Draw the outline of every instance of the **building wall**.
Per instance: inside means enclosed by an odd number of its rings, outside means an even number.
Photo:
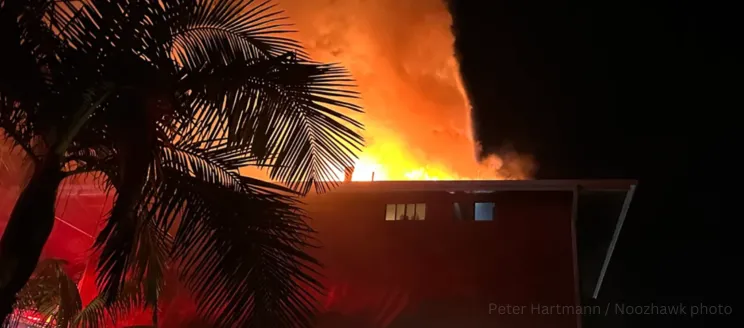
[[[567,308],[539,311],[536,305],[574,306],[576,300],[572,254],[571,219],[572,194],[568,192],[522,192],[483,194],[452,194],[444,192],[394,193],[347,193],[339,192],[307,198],[308,211],[322,247],[314,252],[325,265],[323,272],[328,294],[324,303],[326,314],[321,320],[326,327],[359,326],[363,321],[371,327],[487,327],[497,324],[502,327],[577,327],[576,316]],[[423,221],[385,221],[386,203],[426,203],[426,215]],[[464,216],[472,218],[472,212],[468,213],[476,201],[492,202],[496,204],[494,221],[454,220],[453,202],[459,202]],[[517,306],[521,313],[506,310],[507,305]],[[514,313],[498,315],[499,308]]]
[[[503,192],[496,194],[451,194],[444,192],[406,193],[381,193],[371,194],[334,192],[320,196],[312,196],[305,200],[322,248],[312,251],[325,265],[322,271],[327,288],[318,327],[535,327],[577,327],[576,316],[563,309],[547,310],[554,315],[540,314],[535,305],[574,305],[574,283],[570,219],[571,215],[571,192]],[[493,201],[496,205],[496,216],[493,222],[454,221],[452,205],[455,201],[460,202],[464,217],[475,201]],[[427,203],[425,221],[385,221],[386,203]],[[54,257],[64,257],[74,262],[89,250],[89,243],[79,250],[67,250],[62,254],[56,254],[74,232],[64,225],[57,224],[45,251],[54,250]],[[91,200],[95,208],[87,208],[88,202],[70,202],[59,216],[77,225],[84,216],[90,220],[87,230],[95,225],[95,219],[101,215],[100,202]],[[498,315],[498,306],[505,310],[507,305],[521,306],[522,313]],[[163,327],[176,327],[180,324],[165,324],[169,320],[163,320]],[[162,318],[174,317],[164,313]]]

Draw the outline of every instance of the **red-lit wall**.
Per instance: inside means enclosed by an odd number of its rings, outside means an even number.
[[[319,233],[318,238],[322,248],[312,251],[326,265],[322,271],[328,295],[321,301],[324,312],[319,318],[319,327],[463,327],[577,327],[577,317],[571,313],[549,315],[537,313],[532,305],[575,305],[575,288],[572,255],[571,218],[572,193],[568,192],[503,192],[495,194],[450,194],[446,192],[406,193],[345,193],[341,191],[306,199],[313,226]],[[70,261],[72,274],[81,273],[93,239],[58,221],[45,248],[45,256],[66,258]],[[104,197],[77,196],[58,208],[58,216],[89,234],[94,234],[102,212]],[[496,203],[496,218],[493,222],[454,221],[452,204],[456,201],[460,203],[465,216],[475,201],[492,201]],[[427,203],[426,219],[422,221],[384,221],[387,203]],[[181,319],[193,316],[193,304],[185,297],[184,304],[177,302],[162,311],[161,327],[181,327]],[[524,305],[522,314],[498,315],[495,306]],[[87,299],[95,294],[94,277],[89,277],[83,292]]]
[[[391,193],[335,192],[325,195],[311,197],[307,201],[313,227],[317,229],[322,248],[314,252],[325,265],[323,272],[329,292],[324,304],[326,315],[321,318],[326,327],[358,327],[364,323],[372,327],[577,327],[577,315],[553,308],[548,315],[532,306],[576,305],[571,224],[572,193],[568,192],[527,192],[522,191],[490,194],[452,194],[445,192]],[[385,221],[386,203],[427,203],[425,221]],[[463,210],[472,209],[474,201],[487,201],[496,203],[495,221],[455,221],[453,215],[453,203],[458,201]],[[498,306],[520,306],[522,313],[498,315]]]

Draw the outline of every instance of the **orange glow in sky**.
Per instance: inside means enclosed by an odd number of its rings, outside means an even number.
[[[370,181],[374,172],[374,180],[446,180],[469,179],[523,179],[531,177],[534,166],[530,158],[511,153],[505,154],[492,154],[484,160],[479,160],[477,143],[473,140],[470,105],[460,79],[458,64],[454,54],[451,17],[442,0],[343,0],[284,0],[279,3],[299,32],[294,34],[315,61],[339,63],[346,67],[356,79],[361,98],[358,102],[365,110],[365,115],[351,115],[363,123],[366,146],[359,156],[353,176],[354,181]]]

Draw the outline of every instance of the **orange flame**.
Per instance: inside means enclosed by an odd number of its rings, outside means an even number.
[[[366,113],[356,118],[365,124],[366,147],[359,156],[352,179],[358,181],[369,181],[374,173],[374,180],[446,180],[469,179],[528,179],[534,168],[530,159],[513,153],[497,155],[492,154],[482,161],[477,160],[480,149],[474,140],[471,125],[471,108],[459,74],[459,67],[454,55],[454,38],[451,32],[451,17],[442,0],[313,0],[283,0],[280,4],[296,26],[298,32],[295,36],[302,42],[313,59],[324,62],[339,62],[350,70],[357,82],[362,96],[361,103]]]

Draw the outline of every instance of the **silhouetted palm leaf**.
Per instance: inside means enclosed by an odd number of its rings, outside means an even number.
[[[275,57],[290,52],[298,53],[305,59],[305,54],[298,42],[280,35],[292,31],[287,29],[290,25],[286,23],[286,18],[267,0],[257,2],[253,0],[239,1],[203,0],[205,1],[181,1],[181,5],[174,1],[170,1],[173,9],[177,8],[185,12],[169,17],[176,31],[173,35],[173,49],[178,62],[188,67],[197,68],[207,63],[228,63],[238,59],[250,60],[250,59]]]
[[[34,137],[38,135],[36,113],[41,105],[39,99],[49,95],[49,89],[46,83],[48,75],[40,64],[45,56],[42,52],[49,49],[41,44],[52,37],[51,32],[39,23],[44,14],[49,2],[40,0],[20,0],[16,1],[6,0],[0,0],[0,35],[0,46],[3,50],[3,60],[5,64],[0,65],[0,127],[5,137],[15,145],[22,147],[33,161],[37,160],[33,147]]]
[[[0,89],[0,117],[9,137],[30,150],[40,139],[43,150],[64,154],[69,174],[97,171],[116,197],[106,225],[95,243],[101,249],[98,280],[106,306],[114,306],[120,295],[126,295],[127,280],[164,271],[164,258],[170,257],[199,304],[201,313],[217,324],[247,326],[308,326],[314,303],[309,290],[320,288],[313,276],[317,262],[305,253],[311,232],[293,194],[328,190],[346,166],[351,165],[363,138],[351,129],[361,126],[344,112],[362,110],[352,102],[351,78],[341,67],[310,62],[297,42],[283,36],[287,28],[282,16],[269,3],[238,0],[107,0],[49,3],[27,0],[25,10],[40,7],[39,13],[18,24],[18,33],[33,33],[32,40],[48,40],[43,47],[17,46],[19,37],[0,40],[17,48],[18,58],[37,72],[26,83],[39,93],[33,97],[12,87]],[[284,186],[240,176],[238,169],[246,165],[266,167]],[[155,305],[160,282],[146,285],[143,304]],[[16,7],[6,6],[7,17],[17,18]],[[14,27],[11,18],[1,23]],[[173,236],[172,246],[164,241]]]
[[[115,319],[128,313],[133,309],[149,308],[153,310],[153,315],[157,316],[157,306],[160,295],[165,285],[165,274],[168,269],[169,255],[172,241],[165,231],[156,226],[154,222],[146,220],[139,220],[140,226],[131,231],[123,229],[114,229],[108,237],[119,238],[105,245],[99,261],[99,283],[104,287],[95,301],[103,300],[110,316]],[[119,251],[124,248],[113,248],[109,245],[115,245],[120,240],[132,241],[131,248],[127,251]],[[123,258],[117,260],[112,256],[121,255]],[[118,235],[128,231],[131,235]]]
[[[338,108],[361,112],[361,108],[343,99],[355,98],[356,93],[350,90],[352,78],[340,67],[296,61],[289,53],[284,56],[248,62],[238,61],[222,66],[212,66],[189,73],[183,81],[184,85],[198,96],[211,101],[203,106],[213,108],[209,115],[215,115],[219,110],[224,116],[234,118],[232,125],[219,127],[226,135],[228,143],[250,143],[261,165],[270,166],[271,178],[278,179],[293,189],[306,193],[313,184],[318,191],[325,191],[338,180],[338,173],[354,163],[352,155],[361,145],[361,136],[350,128],[361,128],[361,125],[346,115],[330,108]],[[206,118],[201,123],[187,129],[187,139],[212,139],[219,136],[209,124],[212,120]],[[246,112],[241,110],[243,104],[248,104],[252,110]]]
[[[107,289],[103,290],[72,319],[73,327],[88,328],[94,328],[106,326],[110,323],[114,323],[131,314],[148,308],[152,310],[153,322],[157,324],[157,307],[161,292],[165,287],[165,273],[168,268],[168,253],[172,242],[170,237],[149,221],[144,221],[134,237],[133,249],[125,257],[133,262],[128,264],[128,270],[126,280],[121,282],[121,287],[114,291]],[[106,260],[102,258],[98,261]]]
[[[131,251],[136,262],[133,266],[132,274],[113,298],[106,294],[99,294],[83,308],[80,296],[76,284],[67,274],[64,269],[66,261],[57,259],[47,259],[40,262],[32,278],[19,295],[19,299],[16,305],[16,321],[20,320],[22,314],[29,312],[39,318],[35,324],[58,328],[62,327],[89,328],[105,327],[132,313],[149,307],[153,309],[153,316],[157,315],[157,303],[165,283],[164,278],[168,260],[167,254],[171,241],[170,237],[161,235],[162,231],[151,225],[143,228],[137,236],[136,250]]]
[[[115,323],[108,313],[105,299],[101,297],[96,297],[83,309],[73,318],[73,327],[86,328],[93,328],[104,327]]]
[[[147,295],[142,292],[143,284],[134,280],[130,280],[118,295],[114,302],[108,302],[107,295],[99,294],[92,300],[78,313],[73,318],[71,327],[80,328],[96,328],[109,326],[116,323],[123,318],[144,308]],[[154,309],[154,314],[158,311]]]
[[[165,231],[171,231],[174,236],[172,255],[187,287],[194,292],[201,313],[212,321],[221,325],[239,324],[256,325],[267,322],[287,326],[306,325],[315,303],[305,289],[318,291],[319,283],[313,278],[316,261],[303,252],[312,231],[304,221],[304,215],[287,189],[239,175],[237,170],[246,154],[194,148],[182,149],[175,148],[165,148],[159,153],[157,173],[152,176],[143,192],[146,200],[138,211]],[[108,239],[104,246],[102,259],[114,263],[128,252],[113,252],[124,248],[119,241]],[[120,277],[120,287],[124,284],[128,272],[124,266],[103,265],[105,277]],[[121,227],[116,227],[111,234],[123,233]],[[115,177],[115,171],[107,171]]]
[[[124,291],[118,295],[116,301],[110,306],[103,295],[99,295],[83,308],[76,284],[64,271],[65,261],[57,259],[47,259],[40,262],[32,278],[19,295],[19,299],[15,306],[16,310],[14,321],[18,322],[25,316],[38,318],[33,324],[39,326],[59,328],[65,327],[86,328],[104,327],[116,322],[116,319],[143,308],[148,296],[143,291],[143,281],[148,281],[147,277],[137,280],[131,279]]]
[[[81,309],[82,305],[75,282],[68,276],[64,270],[65,261],[56,259],[48,259],[40,262],[32,278],[18,296],[16,307],[18,315],[25,310],[38,314],[39,320],[38,324],[42,324],[49,327],[68,327]]]
[[[115,295],[113,302],[107,303],[108,295],[100,294],[83,308],[76,284],[67,274],[64,269],[66,261],[57,259],[47,259],[40,262],[32,278],[19,295],[19,299],[16,305],[18,313],[29,311],[40,315],[39,321],[51,327],[71,327],[90,328],[103,327],[132,312],[141,310],[148,306],[155,308],[161,291],[164,286],[164,277],[166,268],[167,252],[170,246],[171,237],[160,235],[161,231],[152,226],[143,228],[137,238],[137,249],[132,251],[138,263],[133,266],[137,269],[126,283],[120,292]]]

